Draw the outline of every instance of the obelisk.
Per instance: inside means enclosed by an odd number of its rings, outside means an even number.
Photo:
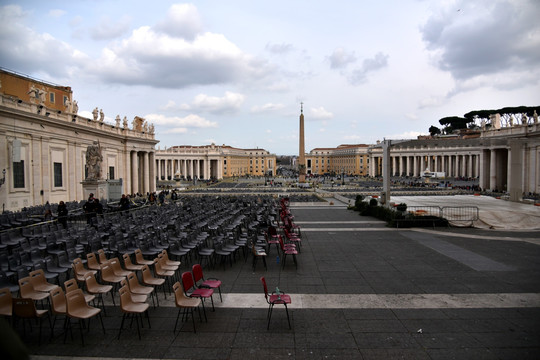
[[[299,134],[299,156],[298,160],[299,178],[299,183],[305,183],[306,172],[305,155],[304,131],[304,122],[303,107],[303,103],[301,103],[300,125]]]

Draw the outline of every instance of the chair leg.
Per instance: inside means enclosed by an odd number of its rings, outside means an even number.
[[[176,320],[175,325],[173,332],[173,333],[176,332],[178,320],[180,316],[180,314],[182,310],[182,308],[180,308],[179,307],[177,316]]]
[[[121,332],[123,328],[124,323],[126,315],[126,313],[124,313],[122,319],[121,324],[121,328],[120,326],[119,332],[117,338],[117,340],[119,340]]]
[[[269,310],[268,319],[267,330],[269,330],[269,327],[272,313],[273,309],[273,306],[275,305],[271,304]]]
[[[83,319],[79,319],[80,331],[81,336],[82,346],[84,346],[84,339],[83,328],[84,326]]]
[[[284,303],[287,316],[289,327],[290,330],[291,328],[290,319],[289,317],[288,308],[286,303]]]

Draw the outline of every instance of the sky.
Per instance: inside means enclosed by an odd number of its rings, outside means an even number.
[[[63,86],[71,86],[81,115],[91,118],[91,111],[96,107],[104,110],[106,122],[114,123],[116,115],[130,119],[139,116],[154,124],[159,148],[181,145],[226,145],[242,148],[263,148],[277,155],[297,155],[301,102],[305,113],[305,150],[344,144],[371,144],[384,139],[409,139],[425,133],[443,117],[460,116],[472,110],[495,109],[510,106],[540,106],[540,0],[472,0],[300,1],[207,0],[188,3],[171,1],[28,0],[0,0],[0,66]]]

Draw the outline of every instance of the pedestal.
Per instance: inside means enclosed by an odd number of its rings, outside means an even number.
[[[87,179],[87,180],[82,181],[84,198],[87,199],[90,193],[93,193],[95,198],[100,199],[100,200],[109,198],[108,193],[108,186],[106,180],[91,180]]]

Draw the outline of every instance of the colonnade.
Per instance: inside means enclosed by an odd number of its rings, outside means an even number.
[[[160,158],[155,160],[156,172],[158,180],[164,180],[173,179],[176,177],[187,179],[210,179],[211,177],[222,178],[221,162],[217,159],[203,158],[188,158],[166,159]]]
[[[126,191],[133,194],[138,193],[145,194],[156,190],[155,171],[153,165],[155,161],[155,153],[146,151],[131,151],[129,160],[130,176],[127,180]]]
[[[480,154],[432,155],[395,155],[390,157],[391,167],[391,176],[412,176],[419,177],[427,169],[432,172],[444,172],[446,177],[478,177],[480,173]],[[382,156],[374,155],[371,160],[370,172],[370,176],[378,176],[382,175]]]

